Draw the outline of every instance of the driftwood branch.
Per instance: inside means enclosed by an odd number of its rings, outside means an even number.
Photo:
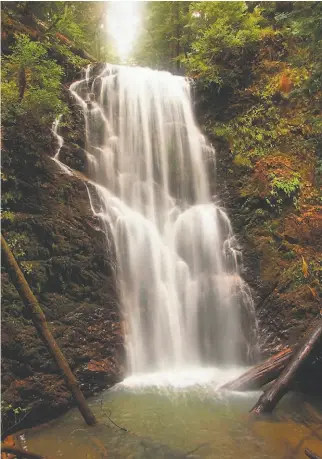
[[[251,412],[257,414],[273,411],[276,405],[289,389],[291,383],[297,374],[299,369],[307,360],[316,346],[321,341],[322,333],[322,319],[319,319],[311,332],[305,337],[289,363],[271,387],[261,395],[258,401],[252,409]]]
[[[187,452],[184,457],[188,457],[199,450],[200,449],[205,446],[207,446],[210,444],[208,443],[203,443],[199,445],[193,449]]]
[[[3,263],[7,269],[9,275],[12,282],[16,288],[24,305],[30,316],[38,333],[60,369],[82,415],[88,425],[94,425],[96,422],[96,418],[90,409],[80,388],[78,382],[73,374],[67,361],[50,331],[44,314],[37,300],[33,294],[10,248],[1,233],[1,250]]]
[[[98,60],[83,49],[80,48],[76,46],[74,42],[61,33],[57,31],[54,34],[55,38],[62,44],[69,46],[70,50],[75,54],[80,56],[81,58],[86,59],[92,62],[96,62]],[[34,21],[39,31],[39,35],[46,35],[49,31],[50,30],[45,23],[39,20],[34,17]]]
[[[111,423],[122,431],[129,432],[129,430],[119,425],[112,420],[111,417],[112,414],[110,410],[109,416],[108,414],[107,417]]]
[[[100,405],[101,409],[104,414],[112,424],[122,431],[129,432],[129,430],[119,425],[111,419],[112,413],[110,409],[108,414],[105,409],[103,407],[103,399],[101,399]]]
[[[2,443],[1,446],[1,452],[4,453],[14,454],[17,458],[36,459],[45,459],[45,457],[41,455],[31,452],[22,450],[18,448],[10,446],[8,446],[4,443]]]
[[[309,449],[305,449],[304,451],[307,456],[311,459],[322,459],[322,458],[314,453],[310,450]]]

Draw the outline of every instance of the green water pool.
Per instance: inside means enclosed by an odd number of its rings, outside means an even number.
[[[121,458],[177,458],[273,459],[305,459],[304,449],[308,448],[322,456],[322,431],[321,414],[322,400],[293,393],[285,397],[278,406],[273,415],[258,417],[247,414],[259,396],[259,392],[236,393],[218,390],[219,381],[223,382],[212,368],[201,374],[191,371],[182,377],[177,375],[173,379],[157,375],[143,375],[137,378],[129,378],[122,383],[90,400],[90,405],[99,420],[98,426],[92,427],[86,426],[77,410],[73,409],[64,416],[36,429],[27,430],[22,437],[29,450],[55,458],[78,459]]]

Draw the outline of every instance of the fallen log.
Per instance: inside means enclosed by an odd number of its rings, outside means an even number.
[[[77,47],[72,40],[71,40],[61,33],[57,31],[53,33],[55,34],[54,35],[59,42],[64,45],[68,46],[72,52],[73,53],[79,56],[84,59],[88,60],[92,62],[97,62],[97,59],[93,56],[88,53],[83,49]],[[34,23],[36,24],[40,34],[46,35],[50,30],[46,24],[35,17],[33,17]]]
[[[280,375],[269,389],[263,393],[256,404],[250,411],[251,412],[256,414],[272,412],[276,405],[289,389],[291,383],[298,372],[299,368],[305,363],[312,352],[321,339],[322,335],[322,319],[319,319],[313,329],[303,340],[297,351],[295,352],[288,365],[284,369]]]
[[[293,356],[294,352],[294,348],[286,348],[277,354],[271,357],[262,363],[250,369],[234,380],[224,384],[220,389],[224,389],[238,391],[244,391],[257,389],[272,381],[277,378],[280,373],[285,367]]]
[[[74,398],[80,412],[88,425],[92,425],[96,424],[96,418],[89,407],[81,390],[79,384],[62,352],[52,334],[49,328],[44,314],[36,298],[33,294],[14,256],[3,235],[1,233],[1,250],[3,263],[6,268],[11,280],[20,296],[26,310],[30,316],[39,335],[61,371],[65,379],[66,383]]]
[[[12,454],[18,458],[35,459],[44,459],[45,457],[41,455],[31,452],[22,450],[18,448],[6,445],[7,444],[3,443],[1,445],[1,452],[3,453],[7,453]]]
[[[304,451],[307,456],[311,459],[322,459],[322,458],[314,453],[310,450],[309,449],[305,449],[305,451]]]

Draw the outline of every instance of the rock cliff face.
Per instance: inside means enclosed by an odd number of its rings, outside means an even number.
[[[49,129],[40,128],[35,120],[22,120],[15,137],[10,126],[4,133],[3,162],[3,195],[7,209],[4,213],[2,230],[46,316],[53,334],[77,376],[86,395],[116,383],[122,376],[123,349],[118,294],[115,273],[115,253],[107,250],[106,237],[99,222],[92,214],[85,183],[80,177],[65,175],[51,158],[57,146],[55,138]],[[13,426],[17,429],[24,425],[31,425],[52,417],[66,410],[73,402],[51,357],[39,338],[30,319],[25,315],[21,301],[4,268],[2,274],[2,392],[4,433]],[[69,138],[62,154],[73,156],[74,166],[81,170],[84,166],[81,147],[82,120],[77,112],[69,121]]]

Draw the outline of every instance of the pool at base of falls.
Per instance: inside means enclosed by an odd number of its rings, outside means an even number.
[[[195,368],[173,373],[160,373],[132,376],[108,390],[92,398],[89,402],[99,421],[95,427],[86,427],[79,412],[75,409],[46,425],[25,432],[26,442],[29,450],[52,457],[69,459],[134,458],[140,459],[151,458],[178,458],[273,459],[305,459],[304,449],[308,448],[322,456],[322,443],[317,436],[322,437],[321,414],[322,405],[320,400],[293,393],[286,396],[279,404],[272,416],[256,417],[248,413],[258,398],[260,391],[240,393],[217,390],[221,384],[238,375],[243,369]]]

